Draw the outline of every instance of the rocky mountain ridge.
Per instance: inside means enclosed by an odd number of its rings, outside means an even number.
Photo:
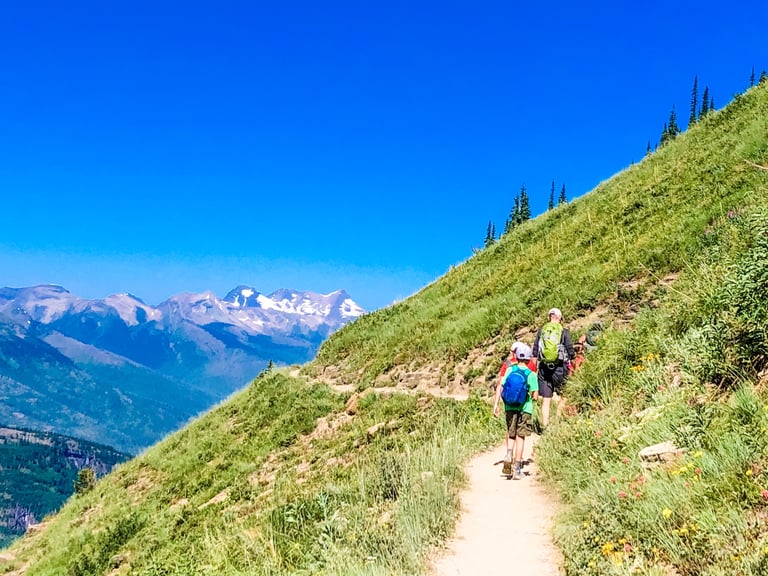
[[[238,286],[221,299],[211,292],[179,294],[153,307],[132,294],[119,294],[93,300],[80,298],[58,285],[42,285],[28,288],[0,288],[0,423],[68,434],[133,452],[147,446],[250,381],[271,362],[279,366],[311,360],[321,342],[331,333],[365,313],[343,290],[325,294],[285,289],[265,295],[248,286]]]

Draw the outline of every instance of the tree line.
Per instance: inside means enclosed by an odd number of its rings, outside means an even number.
[[[502,234],[508,233],[517,226],[532,218],[529,196],[524,183],[520,191],[513,199],[513,205],[507,218],[505,224]],[[567,203],[566,189],[566,185],[563,183],[556,201],[555,199],[556,184],[553,178],[549,194],[548,210],[552,210],[557,206]],[[495,224],[489,220],[484,243],[484,248],[492,245],[497,239]]]
[[[492,220],[488,221],[483,247],[488,247],[504,234],[508,233],[514,228],[532,217],[528,194],[524,183],[520,191],[513,199],[513,204],[503,230],[498,236],[495,225]],[[692,86],[688,122],[688,128],[700,121],[715,109],[715,102],[707,84],[699,96],[699,76],[695,74]],[[659,147],[677,137],[682,131],[678,123],[676,110],[673,104],[668,118],[663,127],[659,142],[652,148],[649,139],[646,148],[646,155],[649,155]],[[556,186],[554,179],[551,185],[547,210],[553,209],[567,203],[566,187],[563,183],[556,201],[555,197]],[[755,69],[753,65],[749,79],[749,87],[768,82],[768,74],[764,68],[756,78]]]

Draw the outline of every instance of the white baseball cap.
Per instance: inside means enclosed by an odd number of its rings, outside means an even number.
[[[518,360],[530,360],[532,356],[532,350],[530,346],[526,344],[522,343],[515,349],[515,355]]]
[[[562,312],[557,308],[553,308],[549,310],[548,315],[549,316],[553,316],[553,315],[561,319],[563,318]]]
[[[520,346],[524,346],[526,345],[524,342],[520,341],[515,341],[511,346],[510,351],[514,353],[515,353]]]

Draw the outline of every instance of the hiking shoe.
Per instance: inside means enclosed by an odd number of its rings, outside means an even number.
[[[515,464],[513,478],[514,480],[518,480],[522,478],[522,474],[521,465],[519,464]]]
[[[506,459],[503,463],[502,474],[503,474],[508,476],[512,474],[512,462],[507,460]]]

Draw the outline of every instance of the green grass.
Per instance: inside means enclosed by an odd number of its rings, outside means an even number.
[[[0,574],[22,570],[25,575],[132,574],[141,575],[426,574],[430,551],[448,537],[456,520],[465,459],[503,437],[502,423],[490,417],[488,380],[496,373],[504,349],[520,328],[537,326],[551,305],[563,309],[567,322],[599,310],[609,326],[598,349],[566,386],[569,409],[553,422],[537,447],[537,464],[563,505],[554,529],[569,574],[723,575],[768,573],[768,246],[768,167],[768,86],[758,86],[582,198],[529,221],[402,303],[367,315],[333,335],[296,379],[283,370],[263,373],[252,385],[112,473],[89,493],[72,498],[63,509],[6,551],[12,558],[0,562]],[[397,386],[397,374],[426,366],[464,382],[471,392],[466,402],[374,389],[377,379]],[[681,451],[667,464],[643,467],[638,452],[661,441],[672,441]],[[353,386],[360,395],[338,394],[321,382],[324,373]],[[661,281],[672,272],[678,279],[670,286]]]

